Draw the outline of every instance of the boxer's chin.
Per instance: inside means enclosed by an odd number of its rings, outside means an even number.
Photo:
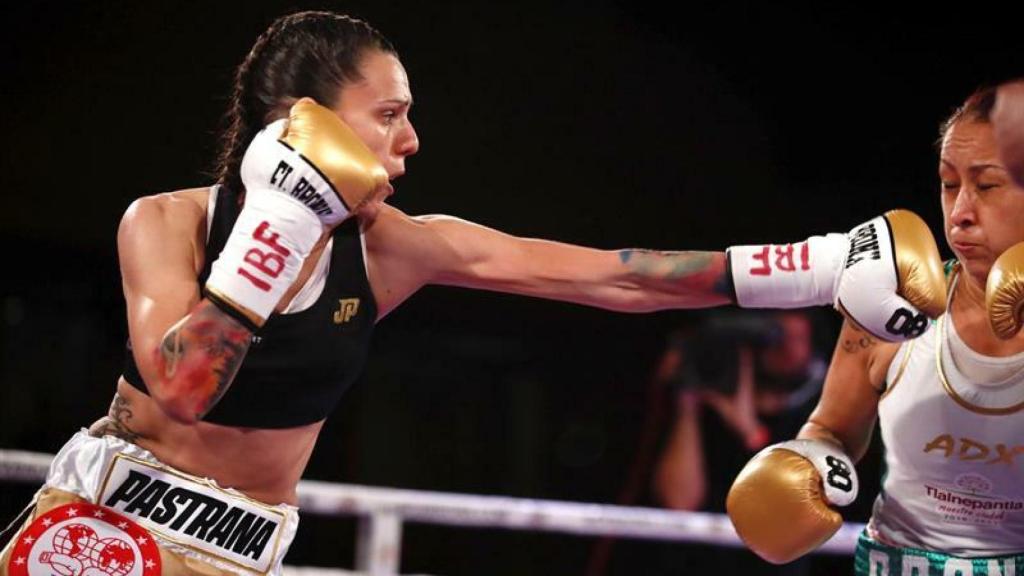
[[[362,221],[366,223],[374,221],[378,216],[382,208],[384,203],[383,199],[374,199],[361,204],[355,212],[355,215]]]

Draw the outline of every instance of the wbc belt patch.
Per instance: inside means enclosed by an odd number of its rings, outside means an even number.
[[[229,493],[208,483],[119,453],[111,463],[99,495],[98,503],[126,516],[163,539],[257,573],[266,573],[274,566],[286,515],[279,511],[241,496]]]
[[[8,568],[10,576],[161,576],[161,563],[159,549],[148,532],[132,521],[108,509],[85,502],[80,502],[57,507],[35,519],[21,534],[11,553]]]

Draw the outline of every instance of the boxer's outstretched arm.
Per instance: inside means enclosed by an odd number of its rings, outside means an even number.
[[[138,199],[124,215],[118,233],[118,245],[132,350],[136,362],[150,395],[171,418],[187,423],[195,423],[220,399],[233,379],[250,344],[250,331],[200,295],[195,268],[195,239],[205,237],[181,222],[205,222],[202,218],[183,218],[185,211],[199,209],[184,200],[162,195]]]
[[[937,247],[925,221],[905,210],[894,210],[855,227],[850,233],[812,236],[797,244],[734,246],[726,252],[691,251],[665,252],[634,249],[608,251],[543,240],[519,238],[449,216],[409,217],[387,206],[370,226],[372,240],[367,245],[373,265],[388,280],[385,289],[376,291],[383,314],[424,284],[435,283],[500,291],[574,302],[625,312],[647,312],[665,309],[709,307],[732,303],[752,308],[794,308],[833,304],[877,337],[898,342],[918,336],[927,325],[927,315],[937,316],[945,305],[945,282]]]
[[[722,305],[732,302],[732,287],[724,252],[685,251],[675,252],[632,249],[600,250],[545,240],[518,238],[486,227],[448,216],[423,216],[415,219],[409,238],[417,238],[418,266],[431,268],[427,283],[451,285],[500,291],[572,302],[625,312],[645,312],[676,308],[695,308]]]

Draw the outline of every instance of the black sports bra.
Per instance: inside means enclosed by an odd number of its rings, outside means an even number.
[[[294,313],[273,315],[252,338],[251,346],[230,388],[203,421],[236,427],[285,428],[309,424],[323,419],[331,413],[345,391],[357,378],[365,361],[377,314],[377,307],[368,281],[358,220],[352,217],[334,230],[328,272],[323,292],[312,306]],[[240,212],[238,194],[224,187],[214,188],[217,194],[206,250],[208,256],[198,281],[202,286],[209,274],[214,256],[220,253]],[[125,379],[135,388],[148,393],[134,360],[129,340],[124,372]]]

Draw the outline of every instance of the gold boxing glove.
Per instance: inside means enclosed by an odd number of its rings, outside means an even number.
[[[946,283],[941,261],[936,243],[926,223],[916,214],[907,210],[897,209],[886,212],[884,216],[892,232],[892,240],[894,244],[895,264],[898,271],[900,286],[899,292],[910,303],[932,318],[936,318],[945,311],[946,301]],[[848,260],[847,267],[851,265]]]
[[[388,189],[388,174],[375,156],[334,112],[317,104],[309,98],[303,98],[292,107],[289,118],[273,122],[255,136],[248,148],[241,164],[240,174],[246,193],[242,210],[223,249],[214,263],[205,287],[206,295],[223,310],[252,330],[259,328],[278,306],[283,296],[296,279],[303,263],[323,234],[343,221],[368,200]]]
[[[736,478],[727,497],[727,512],[738,534],[751,550],[767,561],[777,564],[788,563],[812,551],[832,537],[844,520],[830,505],[844,506],[854,502],[858,489],[857,475],[851,460],[836,445],[820,440],[794,440],[767,447],[752,458]]]
[[[291,107],[288,123],[281,140],[303,156],[328,179],[351,213],[366,201],[372,198],[375,192],[388,184],[388,174],[377,158],[351,129],[333,111],[318,104],[310,98],[302,98]]]
[[[1024,241],[1006,250],[995,262],[988,276],[986,291],[986,306],[992,331],[1000,338],[1009,340],[1019,332],[1024,322]]]

